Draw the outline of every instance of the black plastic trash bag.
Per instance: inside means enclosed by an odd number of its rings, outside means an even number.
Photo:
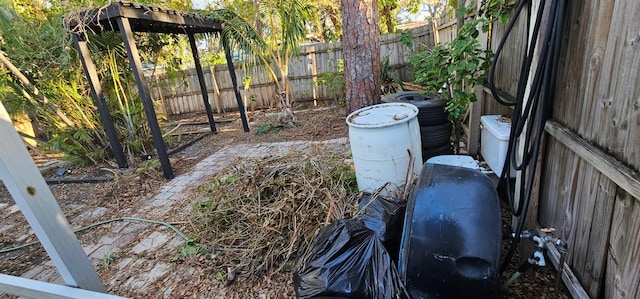
[[[355,218],[353,219],[343,219],[330,224],[320,230],[319,234],[306,252],[298,258],[293,275],[295,291],[298,298],[310,298],[317,296],[336,298],[369,298],[373,299],[394,298],[408,298],[407,292],[399,278],[397,269],[376,233],[365,226],[362,219]]]
[[[359,216],[364,222],[365,226],[375,232],[382,242],[389,253],[393,261],[398,261],[400,247],[404,225],[404,220],[406,208],[406,201],[399,199],[388,197],[374,196],[371,194],[366,194],[359,200],[359,209],[364,212]]]

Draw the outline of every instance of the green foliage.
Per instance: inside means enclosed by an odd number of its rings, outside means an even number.
[[[278,91],[286,91],[288,101],[290,94],[288,79],[288,67],[290,59],[298,54],[298,46],[306,39],[307,31],[311,24],[311,14],[313,7],[310,2],[299,0],[265,0],[253,2],[256,6],[245,11],[246,4],[239,3],[235,1],[227,2],[224,9],[203,11],[202,14],[224,22],[225,24],[222,34],[222,43],[244,55],[243,60],[250,64],[259,63],[264,66],[275,83]]]
[[[485,19],[477,19],[464,25],[454,40],[447,44],[436,45],[433,49],[417,52],[410,59],[411,65],[416,75],[416,82],[425,85],[430,93],[442,91],[442,97],[448,101],[446,109],[449,113],[449,120],[454,121],[460,120],[465,114],[469,103],[476,100],[475,94],[470,87],[483,83],[486,77],[486,72],[490,66],[491,50],[482,50],[476,38],[479,33],[477,27]]]
[[[318,86],[322,86],[327,87],[329,94],[335,98],[338,105],[345,105],[345,88],[344,61],[339,58],[336,72],[325,72],[318,76],[317,82]],[[386,56],[381,59],[381,86],[383,90],[383,93],[387,93],[394,92],[397,86],[402,86],[403,82],[393,71],[390,66],[389,56]]]
[[[261,124],[259,128],[256,131],[256,135],[264,134],[268,132],[276,132],[276,133],[282,129],[283,127],[283,125],[279,125],[268,123],[264,124]]]
[[[19,114],[27,109],[28,102],[21,100],[20,92],[20,88],[18,84],[10,74],[11,73],[3,71],[0,67],[0,101],[4,104],[10,115],[15,116]]]
[[[386,94],[396,92],[397,86],[402,87],[403,83],[401,79],[392,71],[389,60],[389,56],[385,56],[381,62],[381,86],[383,90],[383,94]]]
[[[318,0],[313,2],[314,7],[314,12],[311,13],[312,32],[314,32],[315,36],[322,37],[324,42],[328,42],[339,41],[342,35],[342,24],[340,8],[340,1],[328,0]]]
[[[98,163],[110,157],[109,144],[91,95],[89,87],[69,35],[61,21],[63,15],[76,10],[102,5],[104,1],[80,1],[62,4],[57,2],[43,2],[35,0],[17,0],[10,2],[4,0],[0,6],[0,49],[38,91],[48,99],[49,103],[60,110],[73,123],[73,127],[66,126],[51,109],[0,64],[0,99],[12,115],[25,113],[42,128],[41,136],[48,140],[43,146],[47,149],[64,152],[67,160],[77,164]],[[100,35],[90,35],[88,43],[95,63],[115,126],[124,148],[131,161],[151,145],[151,140],[145,117],[139,97],[131,88],[135,88],[132,73],[118,32],[105,32]],[[186,48],[186,39],[167,35],[136,34],[136,41],[143,59],[155,64],[163,64],[165,71],[182,67],[187,55],[176,55],[178,47]],[[180,0],[171,0],[160,3],[152,1],[141,1],[184,10],[190,8],[190,1]]]
[[[67,153],[63,158],[72,164],[81,165],[79,166],[86,165],[91,163],[96,164],[110,154],[106,144],[100,144],[93,141],[104,139],[104,137],[99,135],[101,132],[84,128],[78,128],[74,130],[60,130],[52,135],[50,142],[51,146],[54,151]]]
[[[103,269],[108,270],[108,269],[110,266],[115,260],[115,254],[111,252],[108,252],[103,255],[102,260]]]
[[[332,174],[331,172],[331,177],[336,179],[349,193],[354,194],[360,191],[359,190],[357,184],[356,176],[354,168],[350,165],[345,163],[346,164],[339,164],[334,168]]]
[[[159,160],[149,160],[143,162],[138,165],[137,169],[137,173],[141,174],[142,173],[147,173],[156,169],[160,168],[161,164]]]
[[[493,53],[489,50],[482,49],[477,39],[480,29],[486,32],[490,29],[490,25],[495,19],[504,23],[508,22],[505,0],[488,0],[483,2],[483,6],[479,13],[480,17],[464,24],[459,30],[456,38],[448,44],[437,45],[433,49],[415,52],[410,58],[410,63],[416,75],[416,82],[426,85],[428,89],[427,92],[442,92],[442,97],[449,101],[445,109],[449,112],[449,119],[455,122],[460,121],[465,114],[469,103],[478,99],[470,88],[485,81]],[[469,14],[473,8],[465,8],[457,13]]]
[[[226,282],[227,278],[227,273],[223,271],[219,271],[214,275],[214,279],[220,282]]]
[[[396,0],[377,0],[378,9],[379,13],[379,27],[381,32],[386,33],[391,33],[395,32],[395,28],[397,24],[397,21],[395,17],[399,8],[398,4]]]
[[[443,98],[447,100],[447,104],[445,108],[449,114],[449,118],[455,125],[455,134],[458,134],[461,122],[466,115],[469,104],[477,100],[476,96],[472,89],[476,85],[481,84],[485,81],[493,54],[490,49],[482,49],[477,39],[480,30],[489,31],[492,20],[504,21],[505,9],[504,0],[489,0],[484,3],[483,9],[480,13],[481,17],[466,22],[460,29],[455,39],[449,43],[437,45],[432,49],[415,52],[410,58],[410,64],[416,76],[415,81],[426,86],[428,93],[441,93]],[[458,12],[465,15],[471,12],[472,8],[465,8]]]
[[[172,258],[172,261],[176,261],[183,258],[193,255],[206,253],[206,249],[201,246],[195,242],[193,241],[187,241],[179,250],[178,254]]]
[[[490,21],[483,24],[483,30],[487,31],[489,26],[492,22],[497,21],[503,24],[507,24],[509,21],[508,7],[505,0],[484,0],[484,4],[479,12],[479,15],[483,15]]]
[[[345,105],[345,87],[344,62],[341,58],[338,61],[337,70],[335,73],[331,72],[327,72],[323,73],[318,77],[317,82],[318,86],[323,86],[327,87],[329,91],[334,97],[336,101],[339,105]]]
[[[399,31],[400,35],[400,41],[403,45],[409,49],[412,49],[414,44],[413,43],[413,31],[411,30],[401,30]]]

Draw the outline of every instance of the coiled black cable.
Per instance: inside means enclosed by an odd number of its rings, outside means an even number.
[[[545,0],[540,0],[540,7],[534,22],[531,40],[523,57],[515,101],[509,102],[502,100],[497,91],[494,78],[496,65],[503,47],[509,35],[526,4],[531,5],[532,0],[521,0],[517,7],[504,35],[499,44],[492,62],[487,82],[495,100],[503,105],[514,106],[510,135],[505,162],[499,183],[507,189],[506,195],[514,217],[520,216],[516,225],[515,236],[501,266],[503,272],[515,254],[515,249],[519,243],[529,205],[537,164],[545,123],[550,118],[555,88],[556,75],[561,43],[562,26],[564,21],[565,0],[552,1],[549,5],[547,17],[548,21],[542,40],[534,75],[529,85],[530,75],[541,26],[547,4]],[[509,180],[512,166],[521,173],[518,205],[515,205]],[[522,160],[518,162],[516,152],[518,138],[524,138],[523,142]],[[532,25],[529,21],[527,30]],[[527,86],[529,91],[527,95]]]

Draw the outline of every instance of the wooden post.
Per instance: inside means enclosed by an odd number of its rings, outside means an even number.
[[[440,39],[438,27],[438,23],[437,19],[433,18],[432,17],[431,22],[433,34],[433,39],[434,45],[439,45],[440,43]]]
[[[152,100],[149,94],[148,87],[144,80],[144,76],[141,63],[139,59],[139,54],[133,36],[130,24],[127,18],[121,17],[117,19],[122,38],[127,51],[130,63],[138,88],[139,93],[153,138],[155,147],[161,164],[165,179],[172,179],[174,176],[166,150],[165,145],[157,119]]]
[[[89,83],[91,91],[91,94],[98,109],[102,124],[109,140],[111,150],[119,167],[124,168],[128,167],[126,158],[117,135],[117,133],[103,93],[95,66],[90,55],[86,40],[80,40],[80,36],[77,34],[72,34],[73,41],[78,52],[82,63],[85,75]]]
[[[212,111],[211,106],[209,102],[208,93],[200,61],[200,59],[195,40],[194,34],[188,34],[189,39],[195,64],[195,66],[199,82],[203,100],[208,119],[209,124],[212,132],[216,132],[216,129]]]
[[[467,143],[467,154],[475,158],[478,152],[478,148],[480,140],[480,120],[482,107],[484,100],[484,90],[482,85],[480,85],[475,87],[475,93],[478,100],[470,104],[469,121],[468,123],[469,127]]]
[[[170,103],[165,98],[163,93],[164,91],[163,89],[158,82],[158,78],[157,75],[154,75],[154,83],[156,83],[156,87],[157,93],[160,98],[160,100],[162,103],[163,113],[166,115],[170,115],[174,113],[171,109]]]
[[[238,87],[237,79],[234,66],[233,64],[232,57],[230,50],[227,46],[224,46],[227,63],[229,70],[230,75],[232,82],[233,88],[237,102],[240,113],[243,126],[245,132],[249,132],[248,121],[247,122],[246,112],[240,93]]]
[[[307,50],[311,48],[311,52],[308,53],[310,57],[310,66],[311,70],[312,82],[313,86],[312,87],[313,97],[314,107],[318,106],[317,102],[318,98],[318,93],[319,93],[317,80],[318,78],[317,70],[316,53],[316,47],[314,46],[310,46],[312,47],[307,47]]]
[[[75,235],[54,197],[14,128],[9,116],[2,103],[0,102],[0,154],[0,178],[10,193],[67,285],[104,293],[106,290]]]
[[[219,87],[217,81],[215,66],[210,66],[209,68],[211,75],[212,82],[214,91],[214,102],[216,107],[217,113],[222,113],[224,110],[226,114],[226,112],[223,105],[224,105],[221,100],[221,97]]]

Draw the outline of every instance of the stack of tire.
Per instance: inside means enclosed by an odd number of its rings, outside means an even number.
[[[420,125],[423,161],[426,162],[429,158],[440,155],[448,155],[454,153],[451,143],[452,124],[448,119],[448,114],[445,110],[446,100],[442,99],[439,94],[431,94],[425,95],[417,91],[408,91],[404,92],[399,92],[390,94],[383,97],[382,102],[387,103],[397,102],[404,103],[409,103],[415,105],[419,110],[417,117]]]

